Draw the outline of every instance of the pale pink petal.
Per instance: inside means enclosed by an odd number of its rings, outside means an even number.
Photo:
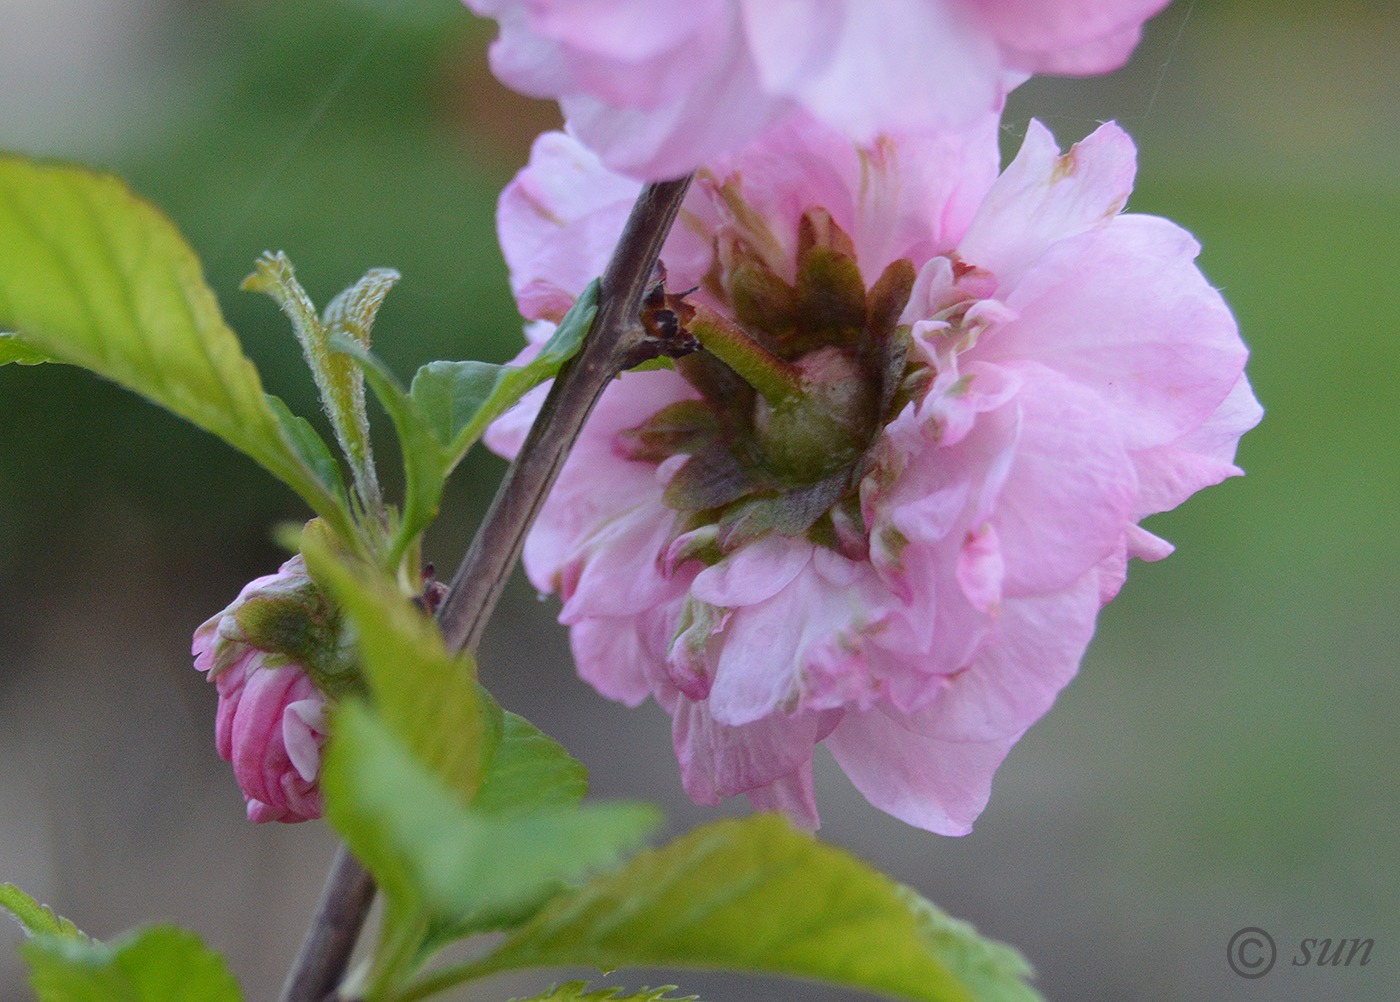
[[[541,134],[532,147],[530,168],[519,173],[502,193],[497,210],[497,228],[521,312],[529,319],[559,320],[586,285],[601,273],[641,186],[608,171],[591,151],[560,132]]]
[[[809,564],[815,548],[811,544],[771,534],[741,549],[722,561],[701,571],[692,582],[691,594],[700,600],[719,607],[750,606],[770,598],[787,586]]]
[[[994,625],[970,664],[952,677],[936,699],[906,719],[907,726],[928,737],[951,742],[990,741],[1018,735],[1047,711],[1057,694],[1073,677],[1092,635],[1099,606],[1099,584],[1097,574],[1091,571],[1063,591],[1029,598],[1004,600]]]
[[[1010,471],[991,518],[1000,540],[1005,565],[1004,594],[1011,597],[1056,591],[1074,582],[1115,548],[1127,524],[1136,491],[1135,471],[1107,409],[1096,395],[1052,371],[1030,364],[1019,367],[1027,380],[1016,401],[1021,410],[1021,429]]]
[[[650,655],[644,650],[635,619],[628,617],[611,618],[597,617],[582,620],[570,632],[570,642],[579,674],[604,696],[633,707],[643,702],[650,693],[650,683],[642,667]]]
[[[1172,444],[1135,452],[1133,458],[1138,471],[1139,491],[1133,517],[1140,518],[1174,508],[1198,490],[1243,473],[1233,462],[1237,442],[1242,434],[1257,425],[1263,413],[1247,380],[1242,375],[1231,392],[1207,421]]]
[[[978,611],[987,612],[1000,602],[1005,571],[1005,564],[996,530],[988,523],[968,533],[960,550],[957,566],[957,577],[964,594]]]
[[[963,126],[1001,107],[1000,60],[994,41],[978,25],[976,19],[958,5],[917,0],[837,0],[824,4],[745,0],[744,18],[748,41],[769,92],[793,98],[859,142],[871,142],[879,132],[915,131]]]
[[[1176,549],[1171,543],[1158,537],[1137,525],[1129,525],[1126,532],[1127,551],[1130,556],[1149,561],[1161,560],[1170,555]]]
[[[605,523],[584,538],[566,560],[561,570],[561,594],[566,600],[560,615],[560,622],[571,625],[593,617],[619,617],[637,613],[677,597],[684,592],[685,582],[666,575],[661,561],[673,528],[674,514],[657,504],[642,504]]]
[[[866,144],[883,135],[966,129],[980,118],[998,113],[1006,93],[1033,72],[1090,73],[1121,64],[1136,41],[1142,22],[1163,0],[1117,0],[1100,6],[1051,0],[1000,5],[984,0],[540,0],[468,0],[475,11],[497,18],[501,32],[490,53],[496,75],[525,94],[558,98],[570,128],[614,169],[646,180],[677,177],[747,144],[766,128],[798,113],[809,115]]]
[[[673,739],[686,792],[699,804],[717,804],[720,797],[755,791],[783,778],[811,761],[814,746],[836,725],[841,713],[776,714],[742,726],[728,726],[714,721],[707,704],[683,700],[674,712]]]
[[[995,275],[1001,289],[1014,288],[1028,268],[1056,242],[1108,224],[1122,209],[1132,189],[1137,157],[1131,139],[1114,124],[1105,124],[1062,156],[1052,134],[1040,123],[1032,119],[1019,153],[991,188],[957,249],[963,260]]]
[[[1144,449],[1172,442],[1199,425],[1216,410],[1238,380],[1247,356],[1231,313],[1193,264],[1199,246],[1180,227],[1153,216],[1122,216],[1098,233],[1060,244],[1029,270],[1024,283],[1010,295],[1020,319],[983,336],[974,351],[978,357],[1001,362],[1019,358],[1040,361],[1092,389],[1117,412],[1112,419],[1130,449]]]
[[[1141,25],[1165,7],[1169,0],[972,0],[985,24],[1010,57],[1011,64],[1032,72],[1077,75],[1105,73],[1121,66],[1137,43]]]
[[[789,100],[764,93],[758,84],[757,73],[747,49],[735,39],[718,58],[705,86],[695,87],[656,109],[611,106],[589,93],[565,93],[559,101],[571,131],[599,153],[610,168],[633,177],[660,179],[680,177],[695,169],[698,164],[744,145],[796,107]]]
[[[284,709],[282,721],[282,738],[291,764],[303,781],[312,782],[318,775],[320,764],[320,745],[325,733],[324,710],[324,698],[314,691],[309,679],[304,679],[306,685],[299,688],[312,688],[312,694],[288,703]]]
[[[911,732],[877,709],[866,713],[848,712],[825,743],[850,780],[872,805],[911,825],[940,834],[954,836],[967,834],[989,799],[992,776],[1017,738],[983,742],[949,742]]]

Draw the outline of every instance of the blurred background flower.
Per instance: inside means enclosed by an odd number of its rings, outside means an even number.
[[[1081,675],[1006,761],[988,809],[966,839],[933,838],[880,814],[818,757],[824,837],[855,849],[1033,959],[1047,998],[1117,1001],[1229,997],[1242,988],[1222,956],[1236,928],[1263,925],[1287,952],[1301,937],[1373,936],[1379,957],[1363,970],[1276,967],[1262,983],[1271,1000],[1393,997],[1382,951],[1400,943],[1400,807],[1395,792],[1400,702],[1400,462],[1400,348],[1400,71],[1400,12],[1375,0],[1280,5],[1238,0],[1179,0],[1151,23],[1129,67],[1105,79],[1032,81],[1011,95],[1003,147],[1015,150],[1033,114],[1067,144],[1115,117],[1139,142],[1141,171],[1130,210],[1166,214],[1202,239],[1202,270],[1225,291],[1252,351],[1250,375],[1269,415],[1239,451],[1247,474],[1146,525],[1178,546],[1170,561],[1133,566],[1127,588],[1104,613]],[[282,562],[268,526],[306,515],[294,497],[232,451],[135,398],[75,370],[0,367],[0,880],[13,880],[101,937],[142,921],[179,920],[228,953],[252,1000],[273,995],[313,905],[333,843],[324,826],[254,827],[211,741],[215,694],[189,666],[188,634],[250,580]],[[312,295],[323,301],[376,264],[405,274],[376,323],[376,349],[403,376],[429,357],[510,358],[520,334],[491,224],[496,195],[558,112],[502,91],[485,68],[492,28],[454,0],[0,0],[0,148],[87,161],[119,172],[172,216],[201,254],[226,312],[272,389],[308,417],[318,410],[294,340],[270,301],[235,290],[262,249],[286,249]],[[517,580],[483,648],[483,678],[504,702],[559,738],[593,770],[595,792],[665,800],[677,831],[713,815],[681,794],[665,714],[610,705],[576,678],[554,607]],[[483,454],[463,467],[428,552],[444,573],[454,567],[503,467]],[[616,983],[672,981],[715,1000],[753,991],[744,978],[625,972]],[[26,999],[12,933],[0,934],[0,1001]],[[847,992],[765,982],[768,998],[845,1001]],[[544,978],[489,984],[481,999],[541,990]]]

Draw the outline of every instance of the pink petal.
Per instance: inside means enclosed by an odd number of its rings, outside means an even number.
[[[1010,471],[990,518],[999,536],[1005,566],[1004,595],[1019,596],[1056,591],[1075,581],[1116,548],[1128,523],[1136,489],[1135,472],[1108,410],[1095,394],[1053,371],[1031,364],[1019,366],[1027,381],[1016,401],[1021,410],[1021,429]]]
[[[909,731],[879,710],[862,713],[849,712],[825,742],[844,772],[872,805],[911,825],[943,835],[966,835],[989,799],[992,776],[1016,739],[981,742],[948,742]]]
[[[797,826],[813,832],[821,826],[815,800],[812,762],[808,760],[791,773],[765,786],[748,791],[749,800],[755,811],[782,812]]]
[[[1055,243],[1105,224],[1122,210],[1132,189],[1137,157],[1131,139],[1114,124],[1106,124],[1061,156],[1052,134],[1037,121],[1032,120],[1019,153],[991,188],[957,249],[963,261],[995,274],[1001,290],[1014,288],[1028,268]]]
[[[1060,244],[1033,266],[1009,300],[1019,313],[1019,320],[985,335],[974,350],[976,356],[996,361],[1027,359],[1039,361],[1094,389],[1117,413],[1112,419],[1130,449],[1143,449],[1170,443],[1202,423],[1221,403],[1240,377],[1247,355],[1227,306],[1194,265],[1197,244],[1181,228],[1156,217],[1123,215],[1099,233]]]
[[[1133,458],[1138,471],[1139,491],[1133,517],[1140,518],[1174,508],[1198,490],[1244,472],[1232,463],[1239,437],[1259,423],[1263,412],[1253,394],[1247,379],[1242,375],[1215,413],[1201,425],[1172,444],[1135,452]]]
[[[579,675],[606,697],[633,707],[643,702],[650,693],[650,682],[641,667],[654,655],[644,649],[638,630],[638,619],[626,617],[584,619],[570,630],[570,642]]]
[[[742,548],[723,560],[701,571],[692,582],[691,593],[695,598],[716,606],[730,608],[755,605],[776,595],[807,567],[816,548],[809,543],[772,533]]]
[[[498,233],[521,311],[528,319],[560,319],[572,301],[604,268],[641,186],[608,171],[591,151],[562,133],[549,132],[536,139],[529,164],[503,191],[497,209]]]
[[[950,742],[994,741],[1019,735],[1047,711],[1058,693],[1073,678],[1093,633],[1099,602],[1098,576],[1092,571],[1063,591],[1049,595],[1005,600],[992,630],[967,668],[956,674],[933,702],[907,718],[907,726],[927,737]]]
[[[817,116],[862,142],[869,142],[881,131],[912,131],[963,126],[1000,107],[1000,61],[993,42],[959,6],[922,0],[836,0],[823,4],[745,0],[743,23],[766,91],[797,99]]]
[[[1110,72],[1123,64],[1135,45],[1143,23],[1166,6],[1166,0],[973,0],[987,26],[1007,53],[1015,53],[1010,62],[1030,72],[1082,75]]]
[[[717,723],[708,711],[707,704],[682,700],[674,712],[673,739],[686,792],[699,804],[717,804],[720,798],[758,790],[784,778],[805,765],[810,765],[815,746],[833,728],[841,713],[775,715],[738,727]]]

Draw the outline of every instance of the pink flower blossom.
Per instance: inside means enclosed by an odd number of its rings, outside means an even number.
[[[580,674],[605,695],[634,706],[650,695],[670,713],[685,790],[701,804],[739,793],[815,826],[811,756],[822,742],[871,804],[916,826],[962,835],[986,805],[995,768],[1076,672],[1101,608],[1122,586],[1128,556],[1161,559],[1172,547],[1136,523],[1233,474],[1236,442],[1262,415],[1243,373],[1247,353],[1228,308],[1194,265],[1198,244],[1165,219],[1123,213],[1135,172],[1135,147],[1118,127],[1106,124],[1063,156],[1045,127],[1033,122],[1019,154],[998,178],[992,116],[967,135],[882,140],[861,149],[812,121],[797,118],[699,176],[663,254],[674,290],[695,287],[692,330],[738,328],[802,374],[832,427],[795,428],[708,351],[676,361],[675,369],[627,373],[604,393],[525,547],[526,570],[539,590],[559,592]],[[578,142],[557,133],[539,138],[530,164],[501,196],[500,235],[534,350],[587,277],[601,270],[636,185],[614,177]],[[506,457],[516,452],[544,394],[540,388],[494,425],[487,442]]]
[[[757,137],[763,129],[801,108],[863,143],[886,131],[960,127],[1000,108],[1004,94],[1034,72],[1086,76],[1122,66],[1138,40],[1143,22],[1166,5],[1166,0],[919,0],[465,0],[475,12],[498,19],[501,34],[490,50],[493,70],[505,83],[526,94],[558,99],[571,129],[613,169],[648,180],[678,176]]]
[[[277,573],[260,577],[246,585],[231,605],[202,624],[194,634],[195,668],[208,673],[219,694],[215,729],[216,747],[221,758],[231,763],[247,804],[248,818],[255,822],[299,822],[321,817],[322,799],[318,784],[321,746],[326,738],[325,711],[326,699],[304,667],[287,653],[288,647],[302,647],[307,633],[293,623],[311,609],[315,618],[322,618],[319,599],[300,555],[286,562]],[[297,639],[282,643],[277,634]]]

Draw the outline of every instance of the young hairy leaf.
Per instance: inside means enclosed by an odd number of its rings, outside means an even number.
[[[29,936],[51,936],[83,940],[89,939],[71,920],[58,916],[47,906],[41,904],[12,884],[0,884],[0,907],[6,910],[21,926]]]
[[[537,966],[587,965],[606,970],[624,967],[702,967],[780,974],[928,1002],[1031,1002],[1040,998],[1025,982],[1031,970],[1013,949],[983,940],[968,925],[953,921],[882,874],[843,851],[794,830],[775,815],[711,823],[661,849],[641,853],[629,863],[555,899],[488,957],[434,975],[436,987],[503,970]]]
[[[196,935],[172,926],[156,926],[135,931],[109,943],[44,935],[21,945],[21,952],[30,969],[30,983],[40,1002],[240,1002],[242,995],[223,958],[206,947]]]
[[[447,477],[451,467],[446,447],[435,437],[418,405],[402,388],[390,370],[365,347],[344,334],[333,336],[330,342],[332,349],[349,357],[359,364],[369,385],[393,422],[400,446],[405,472],[405,493],[403,509],[389,556],[390,563],[396,562],[415,539],[436,517]]]
[[[370,441],[370,430],[364,403],[364,377],[357,363],[332,349],[331,340],[338,334],[367,349],[370,342],[370,333],[377,310],[400,276],[395,270],[379,268],[371,270],[356,283],[336,296],[319,317],[311,300],[298,281],[289,258],[280,252],[263,254],[255,263],[255,271],[242,282],[245,290],[263,292],[273,299],[290,319],[338,441],[357,478],[357,489],[367,505],[376,510],[380,503]]]
[[[697,996],[674,997],[667,994],[676,990],[676,986],[665,986],[655,989],[645,988],[633,994],[623,995],[622,989],[617,987],[589,990],[589,983],[585,981],[574,981],[555,986],[545,993],[528,1000],[512,1000],[512,1002],[696,1002]]]
[[[335,482],[325,480],[303,459],[304,443],[293,443],[263,389],[258,374],[224,321],[194,253],[164,215],[135,196],[120,180],[73,167],[41,164],[10,156],[0,156],[0,330],[15,331],[22,345],[53,360],[81,366],[142,395],[247,453],[297,492],[346,539],[354,538],[354,526]]]
[[[488,814],[465,806],[428,772],[390,728],[362,703],[351,700],[338,708],[322,777],[332,821],[391,896],[420,905],[442,926],[457,935],[518,924],[584,872],[615,863],[621,854],[639,844],[660,820],[650,805],[609,804],[543,809],[526,814]]]

